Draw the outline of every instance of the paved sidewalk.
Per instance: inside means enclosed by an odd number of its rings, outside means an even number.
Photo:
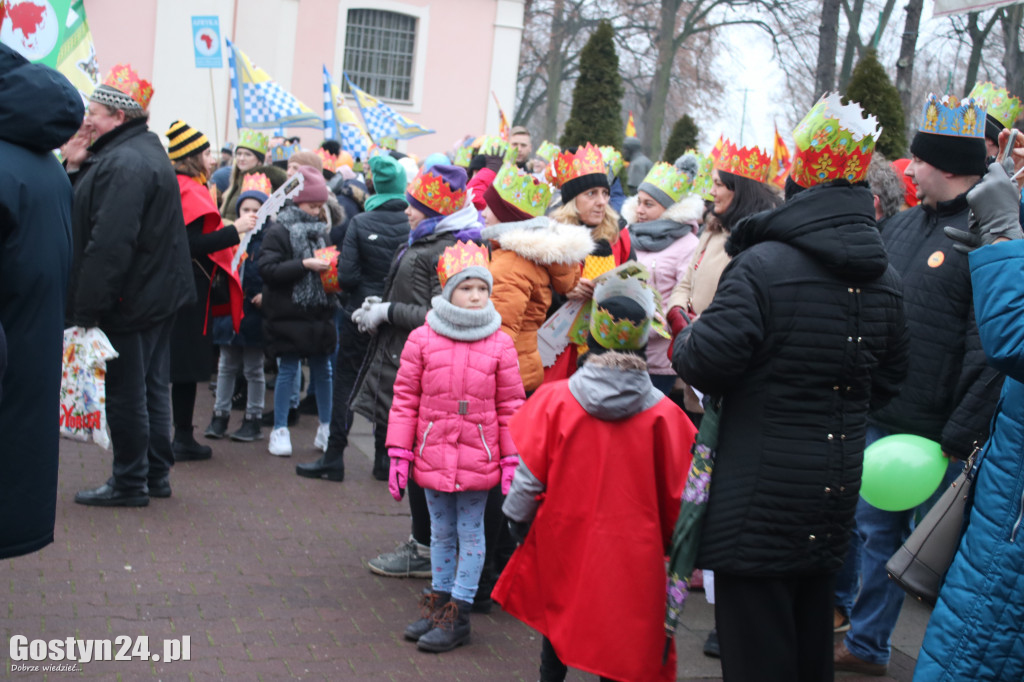
[[[366,421],[358,421],[346,459],[346,481],[340,484],[299,478],[294,473],[295,463],[315,459],[313,445],[316,417],[303,415],[292,435],[295,456],[285,459],[268,455],[265,441],[251,444],[215,441],[212,461],[178,463],[172,473],[173,496],[140,509],[87,508],[71,502],[77,489],[99,485],[110,475],[110,454],[94,446],[62,440],[56,542],[39,553],[0,563],[0,661],[0,679],[69,679],[67,673],[13,672],[8,643],[15,634],[34,639],[149,637],[149,650],[162,656],[159,662],[138,660],[79,663],[73,679],[172,680],[236,679],[241,680],[536,680],[540,643],[536,633],[495,608],[489,616],[473,615],[473,644],[442,655],[424,654],[402,639],[402,629],[417,615],[416,596],[428,581],[380,578],[367,571],[364,562],[404,540],[409,534],[408,506],[393,502],[384,484],[371,479],[372,438]],[[719,663],[702,655],[701,646],[713,620],[711,608],[699,593],[688,603],[678,638],[680,680],[717,680],[721,675]],[[928,612],[908,601],[896,634],[892,677],[871,680],[909,680]],[[191,638],[191,661],[163,661],[163,641]],[[197,410],[197,433],[205,429],[212,399],[202,385]],[[595,676],[570,671],[569,680],[596,680]],[[232,412],[230,430],[240,425],[241,413]]]

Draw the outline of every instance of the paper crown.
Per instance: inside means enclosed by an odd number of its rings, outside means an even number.
[[[650,274],[645,270],[636,276],[620,277],[606,277],[594,287],[592,311],[590,317],[590,332],[595,341],[602,347],[612,350],[638,350],[647,344],[653,319],[658,308],[658,302],[654,292],[645,280]],[[639,323],[629,319],[617,318],[603,306],[602,302],[612,297],[624,297],[638,304],[644,311],[645,319]]]
[[[487,135],[477,139],[479,148],[478,153],[482,155],[498,156],[502,156],[505,161],[514,161],[517,155],[515,149],[506,141],[495,135]]]
[[[691,192],[698,195],[703,199],[707,201],[712,201],[711,191],[713,180],[712,174],[713,168],[713,160],[710,155],[704,154],[694,149],[689,149],[684,154],[692,154],[696,159],[698,170],[696,176],[693,180],[693,185]]]
[[[922,119],[919,129],[922,132],[948,136],[984,138],[986,110],[984,103],[970,97],[960,100],[950,94],[941,98],[930,92],[924,103],[922,110]]]
[[[614,175],[618,175],[624,164],[624,160],[622,154],[612,146],[599,146],[598,148],[601,153],[605,165],[606,171]]]
[[[1009,93],[1007,89],[998,87],[990,82],[978,82],[967,97],[985,103],[987,114],[995,119],[1005,128],[1011,128],[1024,109],[1021,99]]]
[[[295,153],[302,151],[300,145],[296,143],[288,145],[278,145],[269,150],[270,152],[270,159],[277,162],[286,161]]]
[[[146,110],[153,95],[153,88],[151,83],[141,78],[137,72],[128,64],[117,64],[111,70],[103,81],[102,86],[106,86],[128,97],[120,101],[112,102],[105,101],[103,89],[94,98],[106,104],[110,104],[126,109],[140,108]]]
[[[534,154],[548,163],[560,152],[560,148],[556,145],[546,140],[544,140]]]
[[[545,171],[546,179],[557,187],[561,187],[567,182],[586,175],[597,174],[606,174],[605,166],[601,152],[597,147],[588,142],[584,145],[578,147],[575,153],[564,151],[559,152],[549,163]]]
[[[437,269],[440,284],[442,288],[451,277],[471,266],[479,266],[489,269],[489,255],[486,247],[470,242],[464,242],[460,240],[454,245],[447,247],[439,258]]]
[[[244,176],[241,188],[241,194],[250,191],[254,191],[259,192],[269,197],[273,192],[271,183],[268,177],[262,173],[252,173]]]
[[[332,172],[336,172],[339,165],[339,157],[330,153],[324,148],[320,147],[315,150],[315,152],[321,161],[323,169]]]
[[[261,154],[266,154],[268,146],[269,140],[268,136],[264,133],[250,129],[244,129],[239,132],[239,139],[236,147],[243,147]]]
[[[506,162],[502,166],[494,180],[493,185],[499,196],[506,202],[518,209],[532,216],[537,217],[543,215],[546,210],[551,199],[551,189],[545,182],[539,181],[533,176],[523,171],[513,164]]]
[[[443,177],[434,173],[432,169],[419,171],[406,190],[408,194],[428,208],[442,215],[450,215],[464,206],[466,198],[466,189],[453,189]]]
[[[641,183],[650,184],[665,194],[671,199],[671,203],[676,203],[681,200],[683,196],[693,191],[693,179],[686,173],[677,169],[674,165],[664,162],[657,162]]]
[[[852,183],[864,180],[876,142],[882,131],[875,116],[862,117],[862,107],[854,102],[843,104],[838,93],[826,93],[810,110],[793,132],[796,147],[790,176],[801,187],[809,187],[835,180],[844,179]]]
[[[464,145],[459,147],[456,151],[455,157],[453,161],[453,165],[460,166],[467,169],[470,164],[473,153],[472,147],[468,145]]]
[[[759,147],[738,147],[726,138],[720,137],[711,153],[714,168],[720,171],[724,171],[760,182],[765,182],[768,176],[771,160],[770,155]]]

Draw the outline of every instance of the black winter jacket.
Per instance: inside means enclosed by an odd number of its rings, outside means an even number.
[[[703,392],[722,397],[719,438],[697,566],[735,574],[771,576],[836,572],[843,562],[858,497],[869,408],[893,398],[906,371],[908,341],[898,274],[888,265],[884,247],[874,223],[872,197],[865,187],[842,184],[806,189],[775,210],[752,216],[735,227],[726,249],[735,257],[724,271],[714,301],[677,341],[672,362],[683,379]]]
[[[384,283],[397,249],[407,243],[410,232],[408,219],[404,212],[407,205],[403,200],[395,199],[386,202],[369,212],[358,214],[352,219],[346,232],[338,262],[339,282],[343,289],[350,293],[347,309],[350,313],[358,308],[368,296],[382,296],[384,292]]]
[[[1003,375],[987,364],[974,316],[971,278],[967,256],[957,251],[943,232],[944,225],[967,230],[968,208],[965,194],[931,209],[922,205],[895,215],[882,225],[882,236],[892,265],[899,272],[903,283],[905,312],[910,333],[910,357],[908,374],[898,397],[885,407],[871,415],[872,423],[892,432],[915,434],[941,443],[944,452],[964,459],[968,457],[976,440],[980,444],[988,439],[989,425],[1002,385]]]
[[[72,219],[74,259],[70,278],[67,323],[84,327],[100,326],[104,331],[122,333],[148,329],[174,315],[180,307],[196,300],[187,238],[178,183],[167,154],[156,135],[148,130],[144,118],[129,121],[98,138],[90,148],[92,154],[72,177],[74,196]]]

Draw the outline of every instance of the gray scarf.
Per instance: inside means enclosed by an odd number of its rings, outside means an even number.
[[[480,310],[471,310],[457,307],[442,296],[434,296],[431,302],[432,308],[428,313],[426,319],[431,329],[441,335],[454,340],[471,342],[483,339],[500,329],[502,320],[489,299],[485,308]]]
[[[287,206],[279,212],[277,219],[288,231],[293,258],[301,260],[314,257],[314,251],[328,245],[329,226],[294,206]],[[329,296],[325,293],[319,273],[309,270],[303,276],[293,287],[292,300],[296,305],[309,309],[338,307],[337,297],[333,295]]]
[[[648,252],[658,252],[665,249],[677,240],[692,232],[691,225],[668,220],[660,219],[648,222],[631,224],[629,228],[631,236],[637,250]]]

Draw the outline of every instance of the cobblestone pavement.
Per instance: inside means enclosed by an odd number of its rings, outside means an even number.
[[[146,509],[87,508],[71,502],[76,490],[101,484],[110,474],[110,454],[92,445],[62,441],[55,543],[36,554],[0,563],[0,628],[4,679],[203,680],[536,680],[540,645],[538,634],[496,608],[488,615],[472,615],[472,644],[442,655],[421,653],[401,636],[404,625],[417,617],[416,596],[428,581],[382,578],[367,571],[365,562],[409,537],[408,506],[392,501],[384,484],[371,479],[372,438],[366,421],[358,420],[346,458],[346,480],[339,484],[296,477],[294,463],[314,459],[315,417],[303,415],[292,435],[295,456],[281,459],[267,454],[266,441],[248,444],[212,440],[213,460],[179,463],[172,471],[173,497],[152,500]],[[13,665],[43,665],[33,661],[11,661],[9,643],[15,635],[47,640],[149,636],[149,649],[162,659],[76,663],[76,673],[11,670]],[[719,662],[701,655],[701,646],[714,618],[702,594],[688,602],[678,637],[680,680],[717,680],[721,676]],[[909,680],[928,612],[909,601],[894,639],[897,648],[890,679]],[[181,640],[190,637],[190,661],[163,661],[165,640]],[[212,400],[204,385],[197,409],[197,434],[205,428]],[[571,671],[568,680],[595,680],[594,676]],[[241,413],[232,412],[230,430],[240,425]]]

